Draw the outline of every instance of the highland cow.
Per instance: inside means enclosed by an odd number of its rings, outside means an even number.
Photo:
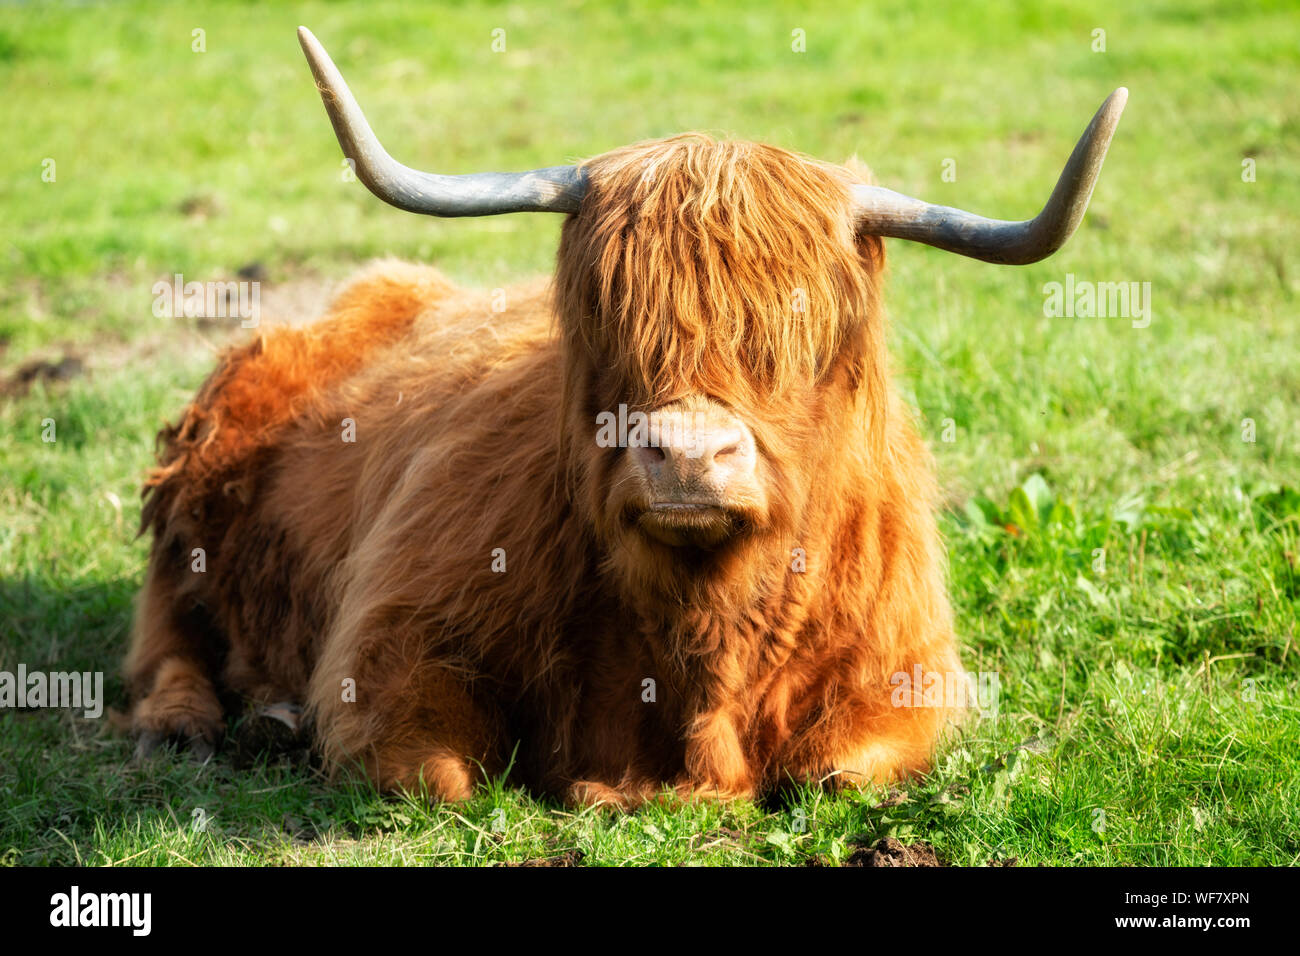
[[[154,541],[126,669],[140,754],[177,737],[209,752],[234,708],[298,704],[329,767],[362,767],[382,788],[426,788],[431,798],[463,800],[483,776],[500,774],[568,801],[632,806],[658,793],[746,798],[792,781],[884,782],[925,770],[935,741],[956,714],[949,698],[898,705],[898,674],[959,675],[928,452],[890,384],[881,296],[885,236],[911,239],[991,262],[1031,263],[1058,249],[1080,222],[1126,94],[1117,90],[1093,119],[1042,214],[1028,222],[1002,222],[927,204],[866,183],[862,169],[827,165],[770,146],[687,135],[622,148],[579,165],[517,174],[429,175],[398,165],[379,145],[336,68],[308,31],[299,34],[340,142],[362,181],[386,202],[439,217],[545,210],[566,213],[554,279],[510,289],[503,301],[455,287],[430,268],[384,261],[346,287],[327,316],[309,327],[275,329],[227,352],[176,425],[160,433],[160,464],[147,479],[142,524]],[[601,416],[635,412],[643,425],[628,441],[596,441]]]

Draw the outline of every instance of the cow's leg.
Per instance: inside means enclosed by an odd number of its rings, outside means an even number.
[[[147,756],[163,742],[172,738],[185,743],[199,757],[209,756],[222,736],[224,714],[205,661],[211,659],[213,649],[203,645],[211,636],[195,626],[194,614],[182,613],[174,589],[151,563],[135,618],[132,645],[125,666],[125,678],[133,700],[130,716],[130,731],[137,740],[137,757]]]
[[[946,727],[961,714],[961,706],[952,706],[952,697],[927,698],[922,694],[902,695],[887,687],[877,690],[836,691],[828,695],[826,705],[810,723],[810,729],[793,737],[778,761],[779,784],[823,781],[833,787],[882,785],[924,773],[928,769],[935,744]],[[956,664],[941,671],[944,680],[964,679]]]
[[[753,773],[742,747],[737,729],[737,718],[724,707],[696,716],[688,732],[685,755],[686,773],[673,787],[683,799],[703,798],[725,800],[752,798],[755,791]]]
[[[933,747],[943,724],[942,714],[929,711],[906,718],[889,718],[871,722],[865,736],[827,742],[819,759],[804,766],[804,777],[811,780],[816,776],[833,788],[879,786],[920,775],[928,770]]]
[[[359,765],[381,789],[426,792],[431,799],[450,801],[469,799],[476,783],[503,770],[502,721],[492,707],[475,699],[463,667],[418,655],[418,638],[388,631],[353,643],[336,631],[313,675],[309,708],[315,719],[315,733],[325,757],[335,768]]]

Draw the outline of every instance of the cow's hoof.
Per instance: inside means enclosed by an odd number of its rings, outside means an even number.
[[[165,739],[164,735],[155,731],[143,731],[136,736],[136,745],[133,756],[134,761],[138,763],[146,761],[154,754]]]
[[[195,759],[202,763],[214,757],[216,743],[215,737],[203,732],[191,734],[183,732],[172,733],[151,729],[137,730],[135,735],[136,745],[133,754],[134,763],[144,763],[154,756],[160,748],[167,744],[173,744],[179,749],[184,749]]]
[[[564,801],[568,806],[581,807],[591,807],[614,811],[625,811],[633,808],[634,802],[624,792],[602,783],[584,780],[574,782],[566,788]]]
[[[158,668],[152,691],[134,705],[131,715],[131,731],[137,742],[135,754],[137,759],[147,758],[164,743],[170,741],[188,748],[194,756],[204,762],[211,757],[224,732],[224,713],[210,682],[192,662],[171,658]]]

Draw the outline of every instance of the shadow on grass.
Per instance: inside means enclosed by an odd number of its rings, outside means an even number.
[[[100,580],[84,577],[68,583],[33,576],[0,582],[0,670],[89,671],[104,674],[103,715],[87,720],[80,709],[50,708],[0,711],[0,865],[99,865],[282,864],[348,862],[576,865],[584,859],[574,840],[621,840],[645,830],[644,843],[659,852],[665,831],[732,845],[738,862],[755,862],[780,851],[764,844],[764,833],[737,831],[732,809],[670,805],[649,807],[633,820],[615,812],[573,811],[500,778],[486,782],[468,803],[449,806],[407,795],[383,795],[356,773],[326,779],[300,743],[288,754],[238,746],[241,718],[229,719],[224,743],[207,762],[167,746],[142,763],[133,759],[134,745],[111,712],[124,713],[127,703],[119,666],[126,651],[137,580],[127,576]],[[813,805],[816,796],[804,786],[779,790],[756,805],[734,809],[743,818],[771,820]],[[801,864],[806,855],[791,848],[777,862]]]
[[[243,752],[237,762],[229,749],[205,764],[168,749],[142,764],[133,761],[133,745],[116,718],[128,705],[120,669],[127,649],[133,602],[139,583],[132,577],[62,581],[34,575],[0,581],[0,671],[86,672],[102,675],[101,715],[87,719],[84,707],[0,708],[0,862],[36,864],[106,864],[120,861],[113,850],[141,840],[167,854],[181,852],[169,843],[192,841],[196,834],[217,838],[231,825],[242,840],[280,838],[291,842],[322,838],[341,827],[353,831],[356,805],[376,798],[363,788],[326,786],[308,763]]]

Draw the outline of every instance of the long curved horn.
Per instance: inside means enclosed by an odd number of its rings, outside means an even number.
[[[353,160],[357,177],[379,198],[399,208],[413,212],[444,217],[482,216],[518,212],[577,212],[586,187],[585,177],[576,166],[551,167],[520,173],[479,173],[460,175],[442,175],[416,171],[397,162],[383,149],[334,63],[319,42],[306,27],[299,27],[298,36],[345,157]]]
[[[1074,149],[1046,205],[1034,219],[1020,222],[989,219],[954,208],[934,205],[876,186],[859,185],[854,187],[858,233],[913,240],[986,262],[1020,265],[1036,262],[1052,254],[1070,238],[1082,219],[1113,134],[1126,103],[1128,91],[1122,87],[1114,91],[1100,107]]]

